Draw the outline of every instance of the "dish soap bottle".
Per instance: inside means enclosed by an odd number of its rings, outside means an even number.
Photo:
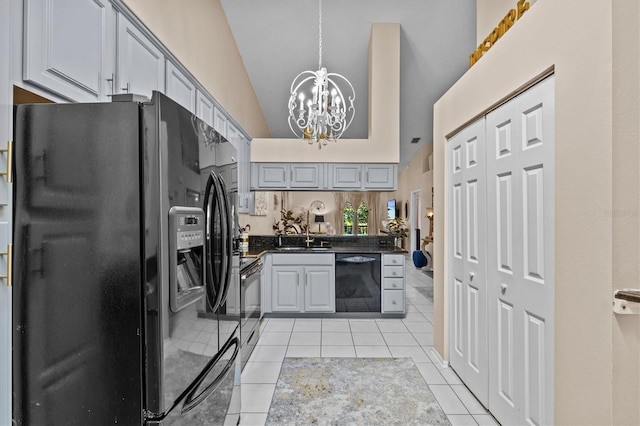
[[[249,236],[248,232],[250,229],[250,225],[247,224],[242,230],[241,236],[240,249],[243,255],[247,255],[249,248]]]

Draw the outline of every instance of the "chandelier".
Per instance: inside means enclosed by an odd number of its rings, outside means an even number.
[[[322,67],[322,0],[319,0],[319,65],[317,71],[304,71],[297,75],[291,85],[289,103],[289,115],[288,120],[290,129],[297,137],[308,140],[309,144],[318,143],[319,150],[330,141],[336,142],[351,124],[355,114],[354,104],[355,92],[350,82],[342,75],[335,73],[328,73],[326,69]],[[342,89],[338,83],[342,84]]]

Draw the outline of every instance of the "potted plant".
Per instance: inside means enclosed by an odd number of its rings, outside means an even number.
[[[388,235],[396,238],[396,242],[398,239],[402,239],[408,236],[408,229],[404,222],[401,218],[395,218],[385,223],[385,228],[382,232]]]

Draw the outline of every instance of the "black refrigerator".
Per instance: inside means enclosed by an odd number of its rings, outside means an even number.
[[[151,99],[139,100],[130,96],[112,103],[21,105],[15,111],[13,263],[14,273],[13,306],[13,422],[19,425],[181,424],[190,425],[237,424],[240,412],[240,366],[239,315],[221,314],[219,307],[239,298],[236,152],[234,146],[207,124],[161,93],[154,92]]]

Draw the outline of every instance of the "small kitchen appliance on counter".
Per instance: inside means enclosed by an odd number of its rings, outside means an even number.
[[[20,105],[15,110],[15,133],[13,339],[13,421],[14,425],[93,424],[159,425],[178,424],[238,424],[240,409],[240,313],[222,315],[219,308],[229,300],[240,300],[239,253],[234,248],[237,225],[237,155],[233,145],[194,115],[161,93],[154,92],[151,101],[90,104]]]

